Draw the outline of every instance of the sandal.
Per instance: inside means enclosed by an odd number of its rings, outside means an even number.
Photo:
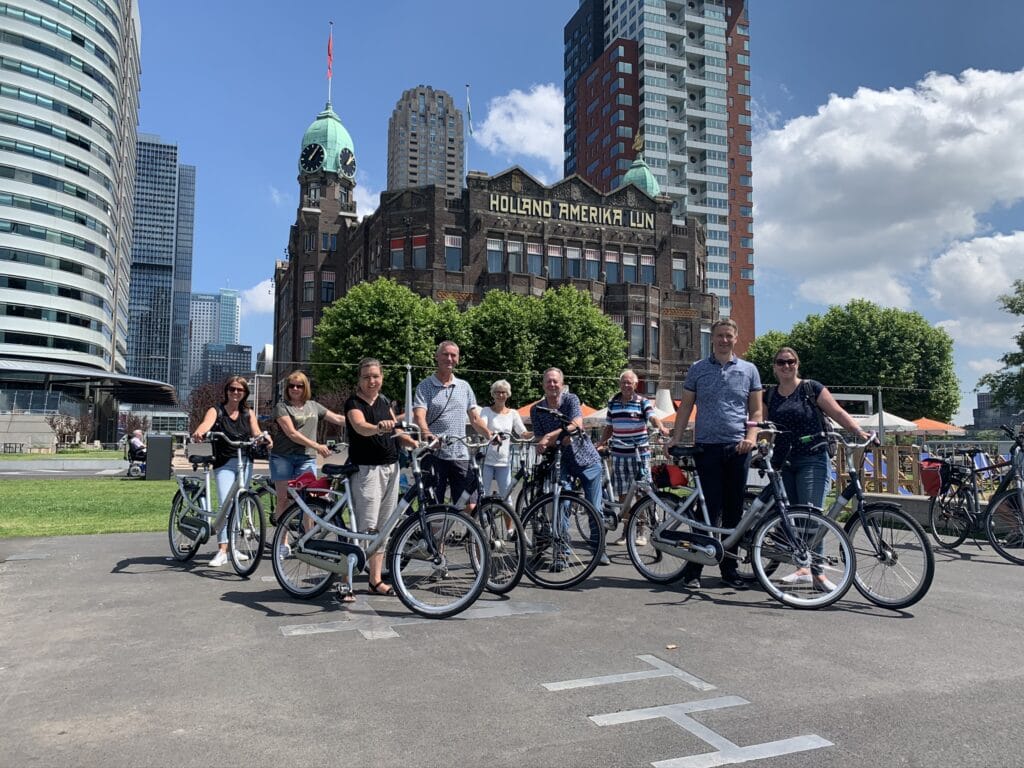
[[[346,583],[339,583],[338,588],[338,602],[347,604],[356,602],[356,597],[353,593],[350,585]]]
[[[373,594],[384,596],[395,596],[395,591],[391,586],[381,581],[375,583],[371,581],[369,584],[369,591]]]

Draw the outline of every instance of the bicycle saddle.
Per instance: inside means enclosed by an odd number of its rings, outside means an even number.
[[[214,456],[205,456],[199,455],[197,456],[192,456],[188,457],[188,460],[192,465],[194,471],[200,466],[208,467],[213,465],[215,461]]]
[[[351,463],[343,464],[324,464],[321,469],[323,475],[330,477],[348,477],[358,472],[359,466]]]
[[[702,453],[702,448],[698,446],[683,446],[677,445],[670,448],[669,452],[672,457],[678,459],[687,458],[691,458]]]

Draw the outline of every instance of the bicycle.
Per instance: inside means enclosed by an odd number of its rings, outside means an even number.
[[[929,506],[929,525],[933,537],[940,546],[947,549],[954,549],[964,542],[968,536],[983,527],[989,542],[1001,557],[1016,564],[1024,564],[1024,429],[1015,433],[1005,424],[1000,428],[1014,441],[1011,447],[1010,460],[982,469],[973,467],[973,456],[983,452],[977,449],[954,450],[952,459],[942,458],[942,485],[939,493],[931,498]],[[1005,466],[1009,466],[982,512],[978,511],[981,505],[977,479],[980,474]],[[955,456],[967,457],[972,464],[968,467],[955,463]]]
[[[779,473],[771,465],[773,446],[771,439],[759,440],[751,463],[766,474],[769,490],[746,508],[734,529],[712,526],[694,459],[700,452],[700,447],[673,446],[668,453],[693,479],[694,491],[683,498],[645,486],[643,497],[631,508],[627,532],[627,552],[637,572],[653,583],[667,584],[680,579],[687,562],[719,566],[726,557],[739,558],[727,551],[747,539],[754,573],[762,588],[780,603],[802,609],[817,609],[833,604],[847,592],[854,580],[857,556],[844,531],[832,520],[821,515],[817,508],[789,504]],[[750,423],[773,436],[778,431],[771,422]],[[805,568],[811,575],[810,580],[787,578]]]
[[[525,535],[525,573],[530,580],[542,587],[564,589],[580,584],[595,570],[604,547],[605,532],[602,517],[583,495],[564,489],[560,479],[564,438],[579,439],[583,436],[560,411],[538,405],[537,409],[557,417],[562,427],[552,446],[550,456],[543,459],[535,471],[538,486],[546,485],[551,489],[533,500],[525,510],[521,520]]]
[[[172,556],[179,562],[191,560],[202,544],[206,543],[212,534],[219,534],[223,525],[228,525],[228,545],[229,559],[235,572],[242,577],[250,576],[259,565],[265,541],[265,524],[261,505],[257,495],[248,490],[243,482],[246,452],[263,441],[263,436],[235,442],[221,432],[211,432],[206,435],[206,441],[222,440],[237,451],[239,470],[223,504],[214,517],[211,491],[210,470],[215,460],[213,456],[189,455],[194,473],[203,468],[202,476],[175,476],[179,489],[173,498],[168,526],[168,538]]]
[[[625,442],[613,437],[607,443],[609,449],[614,448],[632,451],[636,460],[637,470],[620,502],[615,491],[609,466],[611,451],[598,449],[603,459],[602,463],[603,481],[602,512],[606,533],[615,530],[633,504],[637,493],[650,486],[651,478],[647,462],[643,462],[644,447]],[[653,435],[660,435],[656,431]],[[623,530],[623,539],[626,537]]]
[[[249,489],[257,495],[271,525],[276,525],[276,491],[275,486],[269,475],[265,474],[254,474],[251,479]]]
[[[450,505],[430,504],[419,459],[440,444],[436,439],[409,452],[413,481],[377,532],[359,533],[348,527],[355,524],[349,478],[359,470],[354,464],[324,465],[324,478],[318,481],[291,481],[288,493],[293,502],[280,516],[273,541],[272,558],[275,575],[282,588],[296,598],[311,599],[324,593],[338,575],[345,574],[350,590],[355,572],[365,569],[368,556],[386,545],[385,561],[390,570],[393,590],[405,606],[419,615],[435,618],[452,617],[472,605],[484,589],[490,568],[490,551],[483,533],[474,521]],[[416,430],[412,425],[402,425],[406,433]]]
[[[935,567],[934,556],[923,527],[897,504],[889,502],[866,501],[864,487],[854,461],[854,451],[880,444],[873,433],[865,442],[848,441],[838,431],[830,430],[801,438],[802,443],[811,443],[817,440],[843,444],[848,481],[824,515],[837,522],[844,511],[853,503],[853,508],[843,527],[855,552],[857,565],[853,585],[864,598],[881,607],[900,609],[913,605],[926,595],[933,581]],[[772,492],[767,488],[758,496],[769,508],[775,503]],[[825,448],[823,442],[816,447]]]

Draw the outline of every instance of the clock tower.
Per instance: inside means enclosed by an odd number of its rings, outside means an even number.
[[[315,371],[308,369],[313,331],[323,312],[336,298],[336,287],[344,281],[346,238],[358,222],[354,198],[356,155],[351,137],[329,102],[303,134],[296,158],[299,190],[299,202],[295,223],[291,226],[286,261],[277,261],[275,271],[275,382],[296,368],[303,368],[315,377]]]

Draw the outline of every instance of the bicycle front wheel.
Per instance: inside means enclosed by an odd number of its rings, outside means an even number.
[[[964,542],[972,528],[972,517],[974,510],[974,500],[969,490],[962,487],[954,487],[936,497],[931,498],[929,506],[929,526],[933,537],[940,546],[949,549],[954,549]]]
[[[198,539],[192,539],[179,528],[181,520],[188,512],[188,505],[179,490],[173,496],[168,526],[168,537],[171,554],[174,559],[180,562],[191,560],[198,550],[200,543]]]
[[[565,589],[581,583],[593,572],[604,549],[604,527],[602,519],[594,508],[583,496],[570,492],[561,492],[556,506],[553,495],[544,495],[527,508],[522,520],[525,539],[525,573],[534,583],[546,588]]]
[[[902,609],[914,604],[926,594],[933,580],[935,564],[930,542],[920,524],[900,508],[889,504],[875,503],[864,506],[863,516],[855,513],[846,524],[845,529],[857,559],[854,587],[867,599],[878,606],[895,609]]]
[[[1024,518],[1017,490],[1013,489],[1001,494],[991,501],[986,519],[986,530],[988,538],[994,549],[1004,558],[1012,563],[1024,565]]]
[[[753,540],[753,566],[762,587],[775,599],[786,605],[802,609],[815,609],[828,606],[840,599],[852,585],[856,568],[856,556],[845,533],[837,524],[813,508],[794,506],[786,512],[796,541],[791,541],[785,530],[782,514],[772,514],[755,532]]]
[[[292,503],[278,519],[272,546],[271,555],[274,572],[281,587],[292,596],[301,599],[312,599],[324,593],[331,586],[336,574],[329,570],[314,565],[298,558],[298,542],[305,532],[314,522],[299,505]],[[308,499],[305,503],[320,517],[325,519],[329,509],[327,502],[317,499]],[[328,521],[337,524],[336,518]],[[331,537],[338,538],[332,532]]]
[[[474,515],[489,545],[491,564],[486,589],[495,594],[506,594],[517,586],[523,575],[525,564],[524,533],[522,523],[508,504],[495,497],[486,497],[479,503],[474,511]]]
[[[628,556],[636,569],[644,578],[654,583],[667,584],[679,579],[687,561],[671,553],[659,550],[654,543],[654,533],[664,522],[667,516],[665,511],[649,497],[645,496],[636,503],[629,512],[629,522],[626,529],[626,543]],[[659,500],[668,507],[675,508],[680,501],[679,496],[660,490],[657,494]],[[692,532],[691,526],[669,517],[670,523],[665,529],[671,531]]]
[[[404,605],[415,613],[432,618],[444,618],[456,615],[472,605],[483,591],[490,573],[490,548],[478,525],[452,506],[434,505],[424,513],[410,516],[394,531],[387,556],[393,587]],[[436,551],[431,551],[431,540]]]
[[[236,503],[231,512],[228,523],[229,558],[236,573],[241,576],[247,578],[256,570],[262,557],[265,541],[265,523],[262,508],[256,495],[249,492],[243,492],[236,497]]]

